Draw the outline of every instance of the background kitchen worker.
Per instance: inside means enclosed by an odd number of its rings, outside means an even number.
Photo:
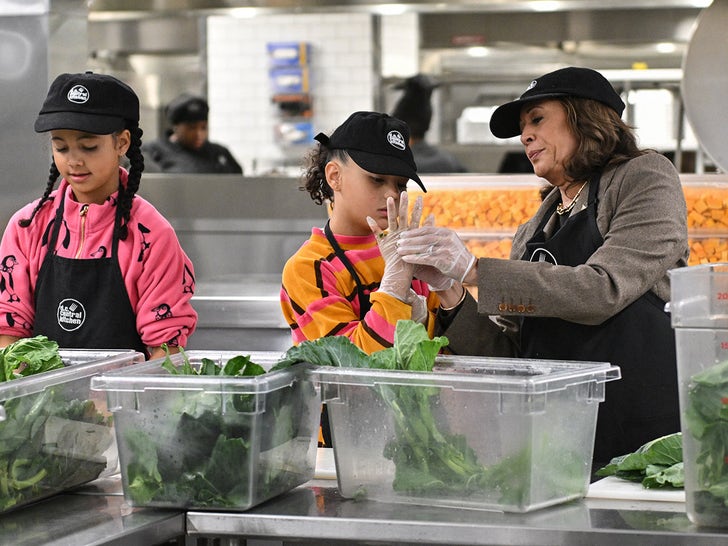
[[[203,98],[185,93],[175,98],[166,108],[167,118],[171,128],[165,138],[153,140],[142,147],[148,171],[176,173],[199,173],[242,174],[242,169],[228,149],[222,145],[209,141],[208,119],[209,105]]]
[[[425,137],[430,127],[433,112],[431,102],[432,91],[439,85],[423,74],[419,74],[406,79],[394,88],[405,90],[397,102],[391,115],[406,122],[410,130],[410,146],[419,173],[443,173],[466,172],[467,170],[453,154],[427,143]]]
[[[536,174],[554,185],[533,218],[519,227],[513,239],[511,259],[480,258],[476,260],[452,230],[426,226],[399,234],[398,251],[407,262],[435,267],[450,278],[478,285],[478,303],[468,299],[448,316],[440,316],[442,331],[450,340],[450,349],[459,354],[483,354],[479,321],[490,323],[489,315],[508,316],[519,345],[518,355],[527,358],[604,361],[620,366],[623,379],[608,384],[605,403],[600,404],[594,460],[600,466],[615,456],[630,452],[651,439],[680,430],[675,347],[669,316],[663,309],[670,295],[668,270],[687,265],[688,251],[685,201],[677,171],[662,154],[638,149],[633,131],[620,119],[625,103],[600,73],[587,68],[567,67],[534,79],[519,99],[497,107],[490,121],[491,132],[502,139],[519,135]]]
[[[137,195],[144,164],[140,148],[142,131],[139,127],[139,98],[128,85],[110,76],[90,73],[59,75],[52,84],[35,123],[35,132],[49,132],[53,158],[44,196],[13,214],[0,243],[0,347],[21,338],[42,334],[68,348],[136,349],[154,357],[165,355],[161,345],[168,344],[173,353],[183,346],[196,327],[197,315],[189,302],[195,287],[193,266],[180,246],[174,230],[152,205]],[[119,166],[122,156],[128,157],[130,171]],[[59,174],[62,178],[58,189],[54,189]]]
[[[408,181],[413,180],[426,191],[417,173],[409,143],[409,131],[405,123],[386,114],[362,111],[354,113],[329,136],[319,133],[315,138],[319,144],[308,154],[303,186],[317,204],[330,203],[330,217],[324,228],[314,227],[310,237],[286,263],[282,275],[281,303],[283,314],[291,329],[294,344],[333,335],[344,335],[365,352],[370,353],[393,346],[396,322],[401,319],[420,321],[432,333],[434,326],[434,314],[441,300],[429,287],[426,281],[413,279],[414,268],[399,257],[394,246],[400,231],[408,226],[408,202],[406,190]],[[444,279],[441,295],[445,304],[456,302],[461,293],[450,279]],[[412,215],[412,223],[419,225],[422,202],[419,198]],[[326,416],[322,419],[324,444],[330,445]]]

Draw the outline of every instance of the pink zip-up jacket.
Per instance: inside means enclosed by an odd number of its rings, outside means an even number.
[[[18,221],[29,217],[37,202],[30,203],[15,213],[10,220],[0,243],[0,334],[19,337],[31,337],[35,317],[34,294],[39,271],[48,251],[50,228],[57,210],[57,197],[65,191],[64,223],[60,230],[56,246],[57,255],[65,258],[90,259],[106,257],[111,250],[117,193],[112,194],[103,204],[83,204],[76,201],[69,184],[62,178],[60,185],[26,228],[19,226]],[[144,344],[153,348],[166,343],[172,346],[185,346],[197,323],[197,315],[190,302],[195,286],[193,265],[181,247],[173,228],[152,204],[137,195],[133,200],[127,239],[118,243],[118,259],[127,292],[136,317],[136,327]],[[126,185],[128,172],[120,167],[121,182]]]

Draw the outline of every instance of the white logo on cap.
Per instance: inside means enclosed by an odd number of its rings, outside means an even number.
[[[68,100],[74,103],[81,104],[86,103],[89,99],[90,95],[87,89],[82,85],[76,85],[70,89],[67,95]]]
[[[387,134],[387,139],[390,145],[400,150],[406,150],[406,143],[404,137],[399,131],[393,130]]]
[[[538,83],[537,80],[533,80],[524,92],[524,93],[536,87],[537,83]]]

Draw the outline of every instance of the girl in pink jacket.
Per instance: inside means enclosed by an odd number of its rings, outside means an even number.
[[[74,348],[136,349],[154,358],[165,355],[161,345],[167,344],[173,352],[184,346],[196,327],[197,315],[190,302],[195,286],[193,266],[182,249],[171,225],[150,203],[136,195],[144,166],[140,149],[142,131],[139,127],[139,99],[130,87],[111,76],[89,73],[61,75],[53,82],[35,124],[35,132],[50,132],[53,159],[44,196],[13,214],[0,243],[0,348],[24,337],[43,334],[63,347]],[[125,155],[131,164],[128,173],[118,162]],[[60,175],[60,187],[54,189]]]

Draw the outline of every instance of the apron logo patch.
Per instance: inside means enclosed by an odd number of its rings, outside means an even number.
[[[57,317],[58,324],[64,331],[74,331],[78,329],[84,324],[86,317],[86,312],[84,306],[75,299],[69,298],[61,301],[58,306]]]

